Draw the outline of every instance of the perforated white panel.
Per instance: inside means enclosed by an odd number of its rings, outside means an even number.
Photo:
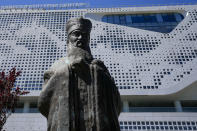
[[[134,94],[138,95],[155,94],[167,94],[176,92],[184,88],[196,80],[197,48],[196,40],[197,36],[197,14],[196,5],[187,6],[150,7],[128,8],[92,9],[82,10],[52,11],[33,11],[29,10],[23,11],[18,10],[14,12],[10,11],[1,11],[0,16],[0,55],[1,69],[9,69],[15,65],[17,69],[22,70],[22,75],[18,80],[16,84],[24,90],[31,90],[31,93],[36,92],[38,93],[33,95],[39,95],[43,81],[42,79],[44,71],[48,69],[54,61],[66,55],[66,39],[65,24],[68,19],[72,17],[86,16],[90,18],[93,23],[93,29],[91,35],[91,43],[90,45],[95,58],[103,60],[107,66],[111,74],[115,79],[116,83],[122,94]],[[122,13],[157,12],[164,12],[169,10],[176,12],[182,12],[185,18],[171,33],[166,34],[123,26],[106,23],[99,21],[102,15],[112,13]],[[93,19],[97,16],[101,16],[97,19]]]

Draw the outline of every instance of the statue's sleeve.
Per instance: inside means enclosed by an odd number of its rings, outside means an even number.
[[[122,110],[122,105],[121,101],[120,94],[116,85],[115,86],[115,82],[114,79],[110,76],[112,86],[113,86],[112,90],[113,94],[113,100],[116,106],[116,111],[118,115],[119,115]]]
[[[110,84],[106,87],[111,87],[106,90],[108,90],[107,92],[111,94],[110,97],[111,96],[110,100],[111,99],[114,106],[116,110],[117,115],[119,116],[120,113],[122,109],[122,105],[121,101],[120,94],[116,85],[115,86],[115,82],[113,78],[113,76],[112,78],[107,68],[102,61],[98,60],[93,60],[92,64],[95,64],[102,68],[102,71],[103,69],[106,77],[107,83],[108,84]],[[108,94],[106,95],[109,96]]]
[[[38,108],[41,113],[42,114],[47,118],[48,116],[50,104],[51,99],[53,92],[54,87],[53,86],[51,83],[51,79],[54,79],[51,77],[54,77],[54,71],[46,71],[44,74],[44,83],[42,87],[42,90],[40,96],[38,100]]]

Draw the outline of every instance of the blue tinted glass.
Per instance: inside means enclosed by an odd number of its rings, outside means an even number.
[[[181,15],[180,16],[183,21],[184,17],[184,16],[180,14],[177,15]]]
[[[179,13],[151,13],[147,14],[116,14],[103,16],[102,21],[104,22],[121,25],[125,25],[131,27],[143,29],[153,31],[164,33],[168,33],[172,31],[178,24],[180,22],[184,19],[183,15]],[[142,50],[142,48],[137,49],[140,50]],[[150,23],[155,23],[153,24],[149,24]],[[147,22],[148,24],[146,24]],[[121,88],[123,88],[122,86]]]
[[[111,15],[112,16],[107,16],[107,22],[110,23],[114,23],[113,20],[113,16]]]
[[[114,23],[116,24],[120,24],[119,16],[117,15],[115,15],[114,18]]]
[[[103,16],[102,19],[103,22],[107,22],[107,16]]]
[[[126,23],[129,24],[132,22],[131,17],[130,15],[126,15]]]
[[[174,14],[162,14],[163,21],[166,22],[176,22],[176,18],[175,18]]]
[[[120,20],[120,24],[126,24],[126,22],[125,15],[121,15],[119,16]]]
[[[180,22],[181,21],[182,21],[184,17],[182,17],[184,16],[178,13],[173,14],[175,15],[176,21]]]
[[[132,23],[144,23],[144,19],[143,15],[134,15],[136,16],[132,16]]]
[[[147,23],[153,23],[157,22],[156,16],[154,15],[144,15],[144,22]]]

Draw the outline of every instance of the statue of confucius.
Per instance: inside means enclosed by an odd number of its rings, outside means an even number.
[[[68,37],[67,38],[67,56],[55,62],[49,70],[45,72],[44,77],[44,81],[43,88],[40,95],[38,102],[38,107],[40,111],[47,119],[48,124],[47,127],[47,131],[120,131],[118,119],[120,112],[121,108],[120,95],[112,77],[111,77],[109,72],[103,62],[99,60],[93,59],[90,49],[89,45],[90,39],[90,35],[92,24],[90,20],[82,18],[76,18],[70,19],[67,23],[66,28]]]

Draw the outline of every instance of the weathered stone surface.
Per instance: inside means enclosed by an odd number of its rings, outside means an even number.
[[[68,39],[67,42],[67,56],[55,62],[49,70],[45,72],[44,76],[44,80],[43,89],[41,93],[39,98],[38,105],[40,112],[47,118],[48,124],[48,131],[118,131],[120,130],[118,121],[118,117],[121,109],[120,102],[120,96],[117,87],[116,87],[113,79],[110,75],[106,67],[102,61],[94,59],[91,54],[90,47],[89,48],[90,33],[92,25],[90,21],[86,19],[80,18],[76,18],[68,21],[67,26]]]

